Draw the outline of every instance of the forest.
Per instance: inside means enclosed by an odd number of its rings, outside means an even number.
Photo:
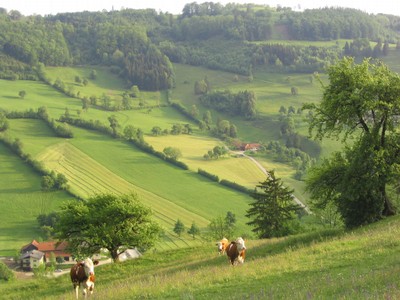
[[[110,66],[113,72],[123,78],[129,88],[134,84],[144,90],[155,90],[168,89],[174,86],[174,71],[171,63],[182,63],[227,71],[246,76],[251,80],[253,70],[259,68],[273,72],[305,72],[310,73],[320,71],[343,55],[380,57],[386,55],[387,43],[394,43],[400,49],[400,17],[380,14],[376,15],[368,14],[358,10],[345,8],[332,8],[312,9],[299,12],[283,7],[273,8],[266,5],[244,4],[223,4],[208,2],[200,4],[194,2],[185,5],[180,15],[174,15],[149,9],[141,10],[125,9],[118,11],[66,13],[43,16],[38,15],[24,16],[18,11],[0,8],[0,78],[12,80],[23,79],[39,80],[38,64],[42,63],[46,66],[101,65]],[[347,39],[346,47],[342,48],[338,46],[324,47],[309,43],[288,44],[287,41],[317,41],[324,42],[339,39]]]

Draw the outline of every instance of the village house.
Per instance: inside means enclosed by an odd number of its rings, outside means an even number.
[[[64,261],[71,262],[74,260],[71,254],[66,250],[67,246],[67,242],[61,242],[61,243],[54,241],[38,242],[34,239],[32,242],[22,247],[20,252],[21,266],[24,270],[30,270],[36,267],[41,263],[45,263],[50,261],[52,254],[56,258],[61,257]]]
[[[25,271],[30,271],[35,268],[39,267],[40,265],[44,263],[44,258],[45,254],[43,252],[36,250],[32,250],[30,251],[25,253],[21,255],[20,260],[21,258],[21,268]]]
[[[258,143],[247,143],[249,144],[245,144],[243,148],[244,151],[255,151],[259,150],[261,145]]]

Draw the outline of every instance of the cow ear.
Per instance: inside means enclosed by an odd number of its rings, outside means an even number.
[[[96,259],[93,263],[95,264],[93,265],[98,265],[99,263],[98,259],[97,261]]]

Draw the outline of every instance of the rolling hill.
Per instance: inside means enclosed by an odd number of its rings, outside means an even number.
[[[232,267],[225,256],[218,256],[214,242],[195,247],[169,251],[147,253],[139,259],[118,264],[103,265],[96,267],[96,285],[94,297],[97,299],[274,299],[397,299],[400,295],[399,279],[400,223],[399,217],[392,217],[377,223],[352,231],[324,230],[306,234],[277,239],[259,240],[250,240],[246,242],[247,250],[245,264]],[[74,294],[68,274],[57,277],[19,281],[0,286],[0,293],[7,299],[12,299],[28,297],[32,299],[72,299]]]

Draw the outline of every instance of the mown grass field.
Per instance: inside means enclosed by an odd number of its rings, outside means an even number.
[[[233,191],[198,175],[193,172],[185,171],[164,162],[160,159],[144,153],[128,143],[110,138],[92,131],[74,128],[74,139],[53,138],[50,132],[39,133],[44,123],[38,120],[32,121],[19,119],[10,121],[10,129],[8,134],[13,138],[18,137],[24,142],[24,150],[34,154],[34,158],[42,162],[49,169],[64,174],[68,179],[71,192],[78,196],[85,198],[104,192],[118,194],[134,192],[138,194],[142,202],[152,208],[157,219],[165,229],[167,241],[173,241],[187,245],[199,242],[184,234],[183,238],[179,238],[171,231],[178,218],[189,228],[194,221],[203,231],[213,218],[225,215],[227,211],[234,211],[238,217],[238,224],[244,232],[250,231],[245,224],[247,221],[244,217],[245,211],[251,198],[246,195]],[[31,126],[27,130],[26,123]],[[37,134],[31,136],[32,131]],[[199,190],[203,191],[200,195]]]
[[[88,97],[95,96],[100,99],[104,95],[108,96],[114,101],[121,101],[123,92],[128,90],[132,87],[126,85],[121,78],[110,72],[109,68],[94,66],[91,67],[65,67],[61,68],[55,67],[50,67],[46,68],[46,74],[53,84],[58,78],[66,84],[67,89],[71,89],[75,93],[79,93],[81,97]],[[133,106],[138,106],[139,101],[144,101],[145,105],[153,106],[165,103],[165,99],[162,97],[160,92],[153,92],[141,91],[140,96],[132,101]],[[85,87],[82,83],[77,83],[74,78],[77,76],[82,79],[88,79],[88,83]],[[95,70],[97,75],[95,79],[90,79],[90,73]]]
[[[193,221],[204,229],[212,218],[225,215],[228,210],[234,212],[238,219],[238,226],[243,234],[251,231],[245,224],[248,220],[244,217],[250,197],[223,187],[196,174],[199,167],[220,177],[251,188],[265,179],[265,175],[249,160],[230,156],[216,161],[206,161],[201,157],[216,145],[221,145],[221,141],[206,136],[193,125],[194,135],[152,137],[150,133],[154,125],[169,130],[175,123],[191,123],[171,107],[156,107],[149,110],[139,110],[108,112],[91,107],[88,111],[82,111],[82,104],[79,99],[68,97],[41,82],[23,81],[0,81],[0,107],[9,111],[35,110],[45,105],[51,118],[58,119],[68,108],[70,115],[88,120],[99,120],[108,125],[109,115],[115,115],[119,123],[121,132],[126,125],[132,125],[143,130],[147,141],[160,151],[166,147],[171,146],[179,148],[183,154],[182,161],[189,165],[191,172],[184,172],[145,154],[130,145],[82,129],[74,129],[75,138],[66,141],[56,137],[43,122],[36,120],[11,120],[11,131],[13,138],[20,138],[24,145],[24,151],[44,162],[47,167],[65,174],[70,181],[71,191],[82,197],[87,197],[96,192],[106,192],[123,193],[133,191],[137,192],[145,203],[153,208],[157,217],[167,230],[166,243],[167,247],[186,246],[193,243],[192,238],[185,235],[180,239],[171,232],[174,223],[179,217],[189,227]],[[176,65],[177,78],[177,86],[172,93],[172,101],[181,101],[187,108],[196,103],[201,111],[205,111],[197,101],[193,94],[193,83],[207,76],[215,89],[227,88],[237,91],[246,88],[257,89],[256,94],[261,92],[266,81],[274,81],[272,92],[276,93],[275,99],[284,94],[287,100],[292,100],[286,76],[275,78],[271,75],[257,76],[255,81],[249,84],[244,76],[237,82],[233,80],[233,74],[209,70],[197,67]],[[93,67],[80,68],[47,68],[47,75],[54,82],[58,77],[83,96],[100,95],[106,94],[117,99],[127,87],[114,75],[102,68],[95,68],[98,74],[96,80],[89,80],[87,87],[74,82],[76,76],[87,79]],[[255,141],[266,139],[274,139],[279,135],[275,113],[279,106],[264,109],[262,121],[245,121],[237,118],[233,121],[243,133],[244,140]],[[162,93],[144,92],[140,96],[149,100],[148,105],[164,103],[165,99]],[[260,111],[275,101],[267,99],[259,102]],[[306,78],[300,76],[297,80],[307,86]],[[23,100],[17,95],[22,90],[27,92]],[[214,120],[224,115],[212,112]],[[31,234],[32,238],[38,238],[38,230]],[[35,217],[30,216],[30,224],[35,223]],[[269,170],[277,165],[265,165]],[[262,94],[259,99],[269,98]],[[284,172],[289,177],[290,171]],[[51,208],[56,209],[58,203]],[[285,92],[278,91],[285,88]]]
[[[321,231],[278,239],[258,240],[248,240],[245,264],[234,267],[229,265],[226,256],[218,256],[214,243],[196,247],[164,252],[147,253],[139,259],[119,264],[102,265],[96,268],[96,284],[94,298],[99,299],[398,299],[400,295],[400,259],[398,254],[400,250],[400,217],[391,217],[378,223],[355,230],[346,232],[330,230]],[[7,299],[73,299],[74,295],[68,274],[57,278],[35,279],[2,284],[0,288],[1,295]]]
[[[218,159],[204,160],[203,155],[216,146],[221,146],[222,142],[216,139],[190,135],[180,135],[176,136],[150,136],[146,137],[146,141],[150,143],[156,150],[161,151],[168,145],[170,146],[177,147],[182,153],[180,160],[184,162],[196,173],[199,168],[217,176],[221,179],[227,179],[249,188],[254,188],[256,184],[264,180],[266,176],[252,161],[247,158],[238,156],[233,153],[229,153]]]
[[[12,120],[11,126],[14,137],[21,138],[26,152],[41,159],[52,169],[64,171],[71,181],[72,190],[78,195],[86,197],[95,191],[129,191],[133,189],[142,194],[143,199],[158,209],[158,215],[161,219],[161,208],[167,210],[166,206],[176,207],[168,210],[170,214],[164,223],[170,226],[176,217],[183,217],[187,226],[194,220],[203,225],[217,214],[223,215],[229,210],[235,212],[242,226],[247,220],[243,217],[249,197],[222,187],[195,174],[199,167],[221,177],[251,187],[265,178],[258,168],[247,160],[228,156],[217,161],[205,161],[202,156],[221,142],[198,131],[196,126],[170,107],[157,107],[139,110],[108,112],[91,107],[88,111],[82,111],[82,100],[65,96],[48,85],[40,82],[24,81],[0,81],[0,108],[9,111],[37,110],[40,106],[46,106],[51,118],[57,119],[68,108],[70,114],[88,120],[100,120],[107,125],[109,115],[116,115],[121,130],[128,124],[142,129],[145,134],[145,140],[159,150],[171,146],[179,148],[183,155],[181,160],[188,164],[191,172],[184,172],[142,153],[132,146],[89,131],[74,129],[75,137],[67,141],[56,137],[44,123],[36,120]],[[172,90],[171,99],[180,102],[189,109],[196,104],[201,114],[206,110],[199,102],[193,91],[195,82],[206,77],[212,85],[212,89],[229,89],[234,92],[246,89],[256,92],[258,116],[255,120],[245,120],[212,111],[213,121],[227,118],[237,126],[240,139],[247,142],[263,142],[280,139],[278,113],[280,106],[300,108],[304,102],[318,102],[321,97],[321,86],[317,80],[310,81],[310,74],[272,74],[255,70],[253,82],[249,82],[247,77],[239,76],[237,81],[234,74],[177,64],[175,70],[177,76],[176,88]],[[58,77],[82,96],[108,95],[117,101],[128,87],[117,77],[106,69],[91,66],[72,68],[47,68],[47,74],[54,82]],[[304,202],[308,202],[303,183],[293,179],[294,170],[290,166],[278,163],[268,157],[260,156],[256,158],[267,170],[274,169],[279,177],[283,178],[286,184],[295,189],[296,196]],[[154,125],[169,130],[175,123],[191,123],[194,129],[193,135],[152,137],[150,133]],[[28,193],[21,196],[18,192],[21,188],[18,181],[7,180],[8,191],[1,199],[29,199]],[[165,92],[141,92],[140,98],[151,106],[165,103]],[[37,237],[38,231],[31,228],[40,205],[34,203],[35,208],[28,206],[32,214],[23,214],[27,219],[26,231],[33,237]],[[321,156],[325,156],[343,146],[340,141],[323,140]],[[383,59],[393,70],[398,70],[398,51],[391,48],[389,55]],[[88,79],[91,69],[97,70],[97,80],[90,80],[87,86],[75,83],[75,76]],[[300,114],[296,119],[297,131],[307,135],[307,124]],[[43,199],[52,194],[40,192],[40,177],[31,180],[36,183],[35,199]],[[3,249],[13,249],[20,241],[13,242],[7,233]],[[50,211],[58,206],[64,196],[54,196],[56,200],[45,207]],[[1,212],[1,217],[12,209],[9,216],[21,210],[16,205]],[[293,96],[290,91],[292,86],[298,87],[299,95]],[[21,172],[25,177],[26,169],[16,167],[15,174]],[[27,92],[23,100],[17,95],[22,90]],[[0,218],[4,228],[8,218]],[[322,75],[322,81],[327,79]]]
[[[48,213],[57,209],[62,202],[74,199],[70,195],[62,191],[48,192],[41,191],[40,180],[40,176],[36,173],[7,148],[3,143],[0,143],[0,213],[0,256],[14,256],[22,246],[28,243],[34,238],[39,238],[40,234],[39,227],[35,217],[42,213]]]
[[[35,111],[42,106],[46,107],[51,117],[56,118],[65,113],[65,108],[68,107],[70,111],[75,112],[82,107],[81,101],[77,99],[68,97],[60,93],[44,83],[36,81],[24,81],[20,80],[16,81],[0,80],[0,108],[9,111],[25,111],[31,109]],[[24,99],[20,98],[18,94],[22,90],[26,92]]]

